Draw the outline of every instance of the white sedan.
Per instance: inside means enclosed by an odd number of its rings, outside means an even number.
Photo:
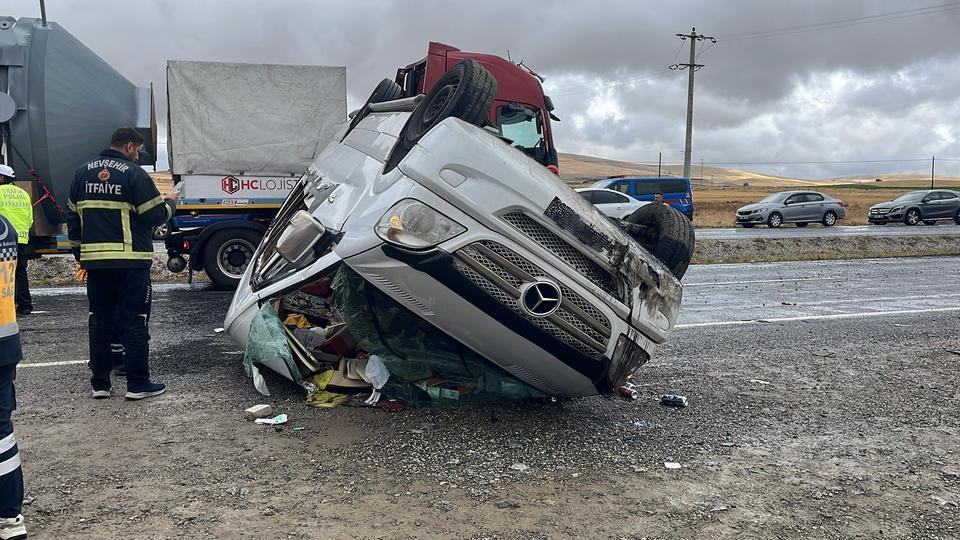
[[[575,190],[595,206],[603,213],[608,216],[617,219],[624,219],[641,207],[651,203],[648,201],[640,201],[614,190],[602,188],[584,188]]]

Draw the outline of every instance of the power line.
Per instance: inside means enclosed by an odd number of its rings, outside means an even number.
[[[786,27],[756,32],[733,34],[729,37],[721,38],[720,41],[728,42],[757,39],[786,35],[834,29],[863,24],[868,24],[938,13],[960,9],[960,2],[952,2],[943,4],[877,14],[831,21]]]

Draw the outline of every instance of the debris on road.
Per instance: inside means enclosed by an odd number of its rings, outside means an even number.
[[[623,397],[631,400],[635,400],[640,396],[634,384],[628,382],[618,388],[618,393]]]
[[[723,505],[719,505],[710,509],[711,514],[712,513],[728,511],[730,507]]]
[[[267,404],[258,404],[244,410],[244,418],[248,420],[254,420],[260,418],[266,418],[273,415],[273,410],[271,406]]]
[[[325,390],[337,374],[334,370],[329,370],[313,376],[310,383],[313,388],[308,394],[306,398],[307,404],[314,407],[323,408],[332,408],[340,405],[347,401],[346,395]]]
[[[676,470],[682,468],[681,464],[674,462],[664,462],[664,467],[667,469],[672,470]]]
[[[662,396],[660,401],[662,405],[680,408],[688,406],[688,401],[687,397],[683,396],[666,394]]]
[[[757,379],[750,379],[749,383],[753,383],[763,385],[769,385],[772,384],[768,381]]]
[[[222,333],[226,330],[224,328],[220,327],[214,329],[214,333]]]
[[[523,472],[528,470],[529,466],[525,464],[521,463],[515,463],[508,467],[512,470]]]
[[[259,418],[255,420],[255,424],[266,425],[276,425],[285,424],[288,420],[287,414],[280,414],[271,418]]]

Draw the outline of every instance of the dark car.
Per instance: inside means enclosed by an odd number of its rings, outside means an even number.
[[[960,192],[949,190],[936,189],[909,192],[891,201],[878,204],[871,207],[867,218],[871,224],[883,225],[893,222],[902,222],[907,225],[916,225],[921,222],[930,225],[934,225],[940,220],[951,220],[960,225]]]

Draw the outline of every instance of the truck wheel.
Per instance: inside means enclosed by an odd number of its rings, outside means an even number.
[[[497,91],[497,82],[490,72],[480,64],[470,59],[466,59],[459,62],[442,75],[410,115],[385,165],[384,172],[392,170],[426,133],[446,118],[455,117],[478,126],[483,126],[486,122]]]
[[[203,248],[203,258],[204,270],[217,289],[224,290],[230,290],[236,288],[252,258],[254,253],[262,238],[258,232],[248,229],[233,229],[220,231],[212,235],[206,242]]]
[[[668,205],[660,204],[650,204],[639,208],[625,220],[640,227],[631,228],[630,234],[633,238],[668,267],[677,278],[681,279],[687,270],[693,255],[695,244],[694,230],[690,221],[682,214]]]
[[[378,103],[400,99],[402,92],[401,88],[395,81],[385,78],[377,85],[365,104]]]
[[[363,106],[357,112],[351,120],[348,128],[341,139],[341,143],[353,130],[370,112],[369,105],[372,103],[377,103],[399,99],[403,92],[397,83],[389,79],[385,78],[377,85]]]

